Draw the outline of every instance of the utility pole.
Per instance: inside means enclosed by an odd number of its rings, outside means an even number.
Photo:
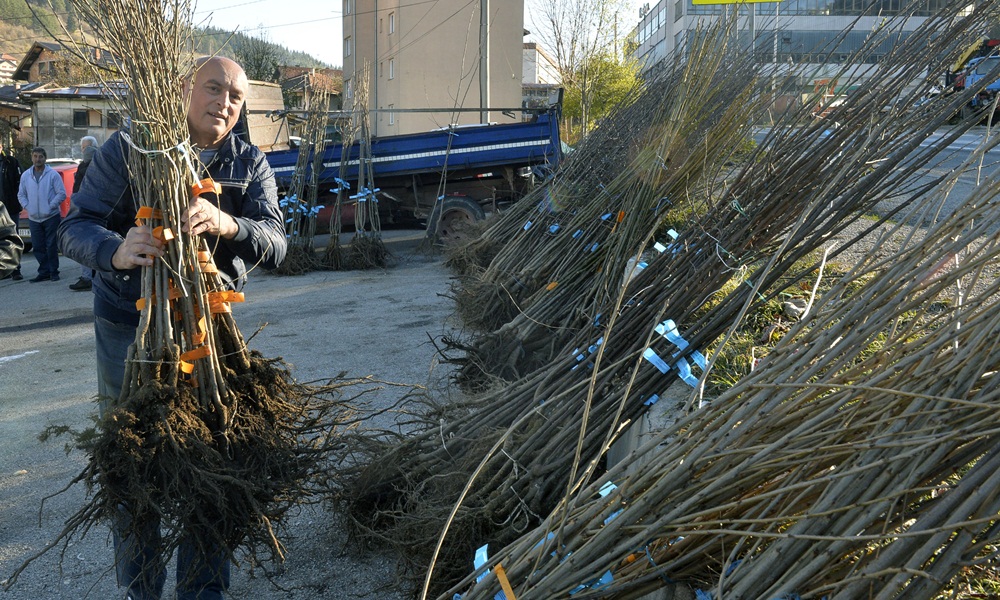
[[[480,0],[480,89],[481,111],[481,124],[489,124],[490,87],[489,74],[489,0]]]

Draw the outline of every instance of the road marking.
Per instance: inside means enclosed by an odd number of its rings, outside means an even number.
[[[4,357],[0,357],[0,364],[7,362],[11,362],[18,359],[26,357],[32,354],[38,353],[40,351],[31,351],[16,355],[8,356]]]

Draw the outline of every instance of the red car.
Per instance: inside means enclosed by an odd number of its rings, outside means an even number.
[[[66,191],[67,196],[60,206],[60,212],[62,217],[66,216],[69,210],[75,175],[80,161],[76,159],[69,159],[58,158],[49,160],[45,163],[61,175]],[[18,229],[18,233],[22,239],[25,245],[25,251],[30,250],[31,245],[27,211],[22,209],[19,216]]]

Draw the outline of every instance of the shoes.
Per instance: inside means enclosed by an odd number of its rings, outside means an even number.
[[[15,281],[18,281],[23,280],[23,277],[20,271],[21,270],[15,270],[11,275],[11,279]]]
[[[76,282],[68,286],[70,290],[77,291],[86,291],[92,289],[92,284],[91,280],[84,279],[82,276]]]
[[[57,281],[60,279],[58,275],[52,275],[48,278],[52,281]]]
[[[33,283],[50,280],[50,276],[44,275],[37,275],[37,276],[28,280],[29,282]]]

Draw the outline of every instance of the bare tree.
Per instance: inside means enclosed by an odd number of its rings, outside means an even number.
[[[585,136],[590,122],[589,114],[594,98],[594,82],[600,75],[592,71],[602,62],[594,60],[597,55],[607,53],[610,47],[612,56],[622,60],[622,45],[619,40],[624,36],[619,29],[625,20],[627,2],[623,0],[535,0],[532,4],[533,22],[537,30],[536,34],[547,51],[553,53],[565,87],[579,94],[582,115],[580,120],[581,136]]]
[[[262,25],[254,35],[244,35],[234,39],[234,51],[235,59],[241,64],[249,79],[261,81],[268,81],[273,82],[277,80],[278,60],[277,52],[274,45],[268,40],[265,30]]]

